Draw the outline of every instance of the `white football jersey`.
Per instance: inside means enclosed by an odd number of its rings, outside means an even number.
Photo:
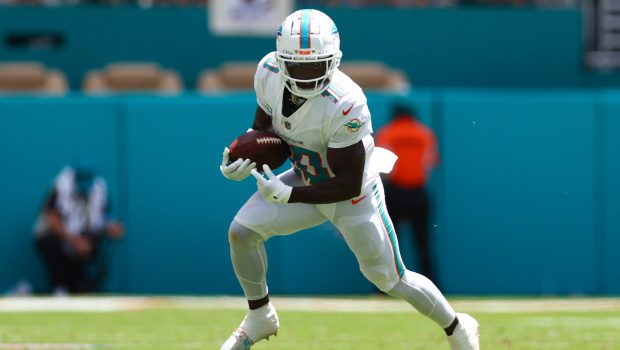
[[[348,147],[362,140],[366,151],[366,157],[362,193],[368,191],[374,184],[380,169],[376,162],[371,161],[375,149],[372,134],[371,116],[367,104],[367,100],[361,88],[345,74],[336,69],[329,87],[321,94],[309,99],[290,116],[286,117],[282,114],[283,98],[285,83],[281,78],[274,51],[266,55],[258,65],[254,80],[254,85],[258,104],[271,118],[274,131],[290,145],[292,154],[291,159],[295,171],[308,186],[334,176],[327,160],[327,149]]]

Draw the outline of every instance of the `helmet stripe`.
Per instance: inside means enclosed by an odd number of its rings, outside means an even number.
[[[310,48],[310,26],[311,10],[303,10],[302,12],[301,23],[300,49],[305,49]]]

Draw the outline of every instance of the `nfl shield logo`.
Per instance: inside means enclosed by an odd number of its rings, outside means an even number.
[[[286,128],[286,129],[290,130],[291,128],[291,123],[288,121],[284,121],[284,125]]]

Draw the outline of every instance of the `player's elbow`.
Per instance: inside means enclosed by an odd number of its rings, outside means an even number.
[[[345,186],[343,188],[343,197],[346,197],[345,200],[352,199],[359,196],[361,193],[361,183],[353,182],[354,183],[349,183]]]
[[[362,174],[348,173],[338,173],[335,178],[336,179],[332,186],[333,194],[337,196],[339,200],[347,200],[352,199],[359,196],[361,193],[363,178]]]

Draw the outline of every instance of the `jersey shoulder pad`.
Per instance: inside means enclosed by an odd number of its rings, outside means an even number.
[[[270,52],[262,58],[257,67],[257,75],[262,73],[263,74],[278,74],[279,72],[279,67],[274,52]]]
[[[254,78],[254,88],[258,104],[267,114],[272,115],[270,94],[273,94],[273,86],[280,80],[279,71],[274,52],[271,52],[263,57],[258,64]]]
[[[365,135],[367,131],[372,132],[370,112],[367,105],[367,100],[361,89],[355,87],[352,91],[341,97],[337,103],[333,105],[333,109],[329,112],[331,115],[332,125],[331,123],[332,133],[336,139],[348,140],[352,140]],[[344,144],[334,140],[334,144]],[[356,134],[361,136],[355,136]]]
[[[333,103],[336,104],[340,103],[343,98],[353,92],[357,86],[350,78],[340,71],[336,70],[332,76],[332,80],[326,90],[323,91],[321,95],[329,100]]]
[[[348,87],[351,89],[344,94],[338,97],[338,101],[334,103],[334,111],[340,118],[345,119],[350,116],[356,114],[354,115],[366,114],[367,108],[367,101],[366,97],[361,89],[356,85]]]

